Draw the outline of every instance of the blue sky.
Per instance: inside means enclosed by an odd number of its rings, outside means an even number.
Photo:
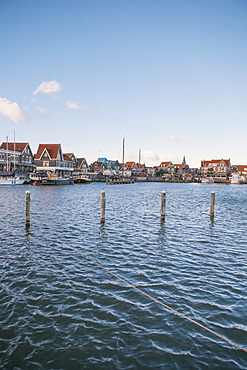
[[[162,161],[171,160],[176,163],[180,163],[185,154],[188,165],[199,167],[201,159],[211,159],[230,158],[233,164],[247,164],[246,136],[247,132],[247,0],[41,0],[0,0],[1,57],[0,62],[0,140],[5,141],[7,135],[12,141],[15,130],[16,141],[28,141],[35,153],[39,143],[61,143],[64,152],[74,152],[77,157],[85,156],[89,163],[103,156],[109,159],[122,159],[122,140],[125,136],[125,159],[137,161],[140,148],[142,161],[149,165],[157,165]]]

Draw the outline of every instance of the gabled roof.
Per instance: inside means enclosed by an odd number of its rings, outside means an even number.
[[[201,166],[205,167],[206,166],[212,165],[216,165],[223,161],[224,162],[229,166],[230,164],[230,159],[226,160],[222,159],[217,159],[219,160],[202,160],[201,162]]]
[[[136,163],[136,166],[140,169],[145,169],[146,168],[145,164]]]
[[[79,168],[84,161],[87,165],[87,162],[85,158],[76,158],[78,165]]]
[[[74,155],[74,153],[63,153],[63,155],[65,155],[69,157],[75,156]]]
[[[171,164],[173,163],[170,161],[166,161],[168,162],[161,162],[160,166],[158,167],[166,167],[170,165]]]
[[[8,146],[8,150],[13,151],[18,151],[23,152],[25,149],[27,145],[30,145],[27,143],[18,143],[10,142],[6,143],[8,142],[3,142],[0,148],[1,149],[5,149],[6,151]]]
[[[102,161],[95,161],[93,164],[94,167],[102,167],[104,164],[104,162]]]
[[[238,170],[238,171],[242,172],[243,171],[247,171],[247,165],[239,165],[237,166]]]
[[[63,159],[67,161],[72,162],[74,163],[73,159],[69,156],[67,155],[69,154],[63,154]]]
[[[51,159],[57,159],[59,151],[61,148],[61,144],[39,144],[38,150],[35,156],[35,159],[40,159],[45,149],[48,153]]]
[[[186,164],[184,163],[180,164],[174,164],[174,167],[181,168],[186,167]]]
[[[129,162],[126,162],[126,164],[129,168],[134,167],[132,166],[136,163],[133,161]]]

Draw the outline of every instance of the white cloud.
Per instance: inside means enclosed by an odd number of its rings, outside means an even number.
[[[184,142],[179,138],[172,134],[169,135],[165,136],[164,135],[164,139],[165,139],[171,143],[180,144]]]
[[[29,118],[29,116],[23,112],[17,102],[12,102],[9,100],[5,98],[0,98],[0,113],[5,116],[7,117],[11,120],[16,123],[22,121],[28,120]]]
[[[76,103],[71,100],[67,100],[66,105],[68,109],[73,110],[79,110],[81,109],[80,105]]]
[[[47,94],[51,94],[59,92],[62,90],[61,86],[58,82],[54,80],[55,81],[43,81],[37,88],[33,93],[33,95],[35,95],[39,93]]]
[[[39,114],[41,117],[45,117],[49,116],[49,114],[45,109],[38,107],[36,109]]]
[[[152,166],[157,165],[161,162],[160,155],[151,150],[145,150],[141,152],[141,162],[147,164],[145,165]]]
[[[141,163],[145,163],[148,166],[156,166],[160,164],[162,162],[170,161],[173,163],[181,163],[181,158],[177,157],[179,156],[170,155],[172,154],[157,153],[151,150],[145,150],[141,152]]]
[[[89,108],[85,105],[80,105],[77,103],[71,100],[67,100],[66,105],[66,107],[70,110],[85,110]]]

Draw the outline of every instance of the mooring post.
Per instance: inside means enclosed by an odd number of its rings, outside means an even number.
[[[211,196],[210,211],[210,216],[214,216],[215,199],[215,192],[211,192]]]
[[[26,191],[25,194],[26,192],[26,227],[29,227],[30,225],[30,201],[31,203],[30,198],[30,191]]]
[[[105,222],[105,191],[101,191],[100,204],[100,220],[101,222]]]
[[[166,192],[162,191],[164,192],[161,192],[161,207],[160,214],[161,220],[164,220],[165,218],[166,201]]]

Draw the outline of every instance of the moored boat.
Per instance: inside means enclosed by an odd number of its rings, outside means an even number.
[[[22,185],[24,183],[25,179],[15,175],[15,174],[8,174],[4,175],[0,175],[0,185]]]
[[[31,185],[69,185],[74,184],[74,179],[71,177],[61,177],[53,175],[49,173],[47,175],[41,174],[37,174],[31,177],[32,180]]]
[[[92,180],[86,177],[79,177],[81,176],[77,177],[74,179],[74,183],[77,184],[84,184],[91,183],[92,181]]]
[[[205,177],[201,179],[201,183],[213,184],[214,183],[214,179],[211,177]]]
[[[24,183],[25,179],[21,179],[20,177],[16,176],[14,177],[0,177],[0,185],[22,185]]]
[[[70,185],[74,184],[74,179],[72,178],[65,178],[59,177],[55,177],[53,178],[44,178],[37,180],[32,183],[32,185]]]
[[[246,181],[245,180],[242,176],[237,173],[233,173],[231,177],[229,177],[230,184],[242,184]]]

